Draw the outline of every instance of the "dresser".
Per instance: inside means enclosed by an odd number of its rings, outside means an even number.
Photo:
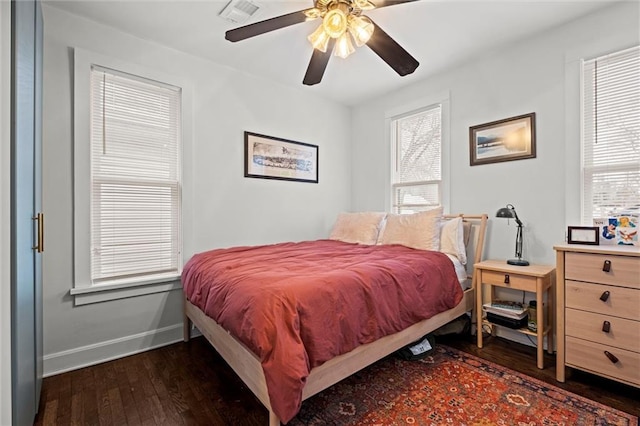
[[[556,275],[557,352],[556,379],[561,382],[565,382],[565,366],[575,368],[635,386],[640,388],[640,247],[630,246],[606,246],[562,244],[554,246],[557,254]]]

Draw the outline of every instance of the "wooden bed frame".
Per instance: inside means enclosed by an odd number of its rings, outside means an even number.
[[[401,331],[384,337],[374,342],[362,345],[347,353],[338,356],[311,370],[301,396],[303,401],[412,342],[472,310],[475,306],[474,291],[476,287],[476,278],[472,265],[481,261],[484,249],[484,241],[488,216],[484,215],[445,215],[444,218],[463,217],[464,222],[470,222],[472,227],[467,268],[472,268],[471,281],[471,288],[465,290],[463,299],[456,307],[415,324]],[[191,324],[194,324],[246,385],[269,411],[269,426],[280,426],[280,421],[271,408],[264,374],[259,358],[242,343],[184,297],[184,323],[183,330],[185,342],[189,341]]]

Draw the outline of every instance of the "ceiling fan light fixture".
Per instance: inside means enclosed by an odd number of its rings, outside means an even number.
[[[352,0],[352,4],[357,8],[361,10],[371,10],[375,8],[374,4],[367,0]]]
[[[320,25],[312,34],[308,36],[308,39],[314,48],[322,52],[326,52],[330,38],[331,38],[325,30],[323,25]]]
[[[346,5],[340,2],[336,7],[328,11],[324,16],[322,25],[329,36],[336,39],[342,36],[346,32],[348,24],[348,10]]]
[[[350,15],[348,19],[348,29],[354,39],[357,46],[360,47],[367,43],[367,42],[371,37],[374,31],[374,26],[372,22],[367,17],[363,16],[361,17]]]
[[[307,19],[307,21],[312,20],[318,18],[322,16],[322,11],[319,9],[314,7],[314,8],[309,9],[304,11],[304,13]]]
[[[346,31],[337,39],[335,49],[335,55],[340,57],[344,59],[348,57],[351,54],[355,52],[355,48],[354,48],[349,35]]]

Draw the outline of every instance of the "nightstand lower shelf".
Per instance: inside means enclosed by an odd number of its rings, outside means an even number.
[[[483,319],[483,325],[487,325],[491,327],[495,326],[505,328],[517,332],[535,337],[537,337],[539,332],[533,331],[525,327],[519,328],[513,328],[500,324],[499,324]],[[542,336],[546,336],[549,332],[549,328],[547,328],[542,332]],[[493,330],[491,335],[494,335]]]

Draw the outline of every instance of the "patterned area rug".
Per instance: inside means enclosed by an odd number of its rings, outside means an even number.
[[[304,402],[301,411],[288,425],[515,425],[522,426],[545,425],[639,425],[637,417],[584,398],[538,380],[449,347],[438,344],[431,356],[419,361],[405,361],[393,355],[384,359]]]

